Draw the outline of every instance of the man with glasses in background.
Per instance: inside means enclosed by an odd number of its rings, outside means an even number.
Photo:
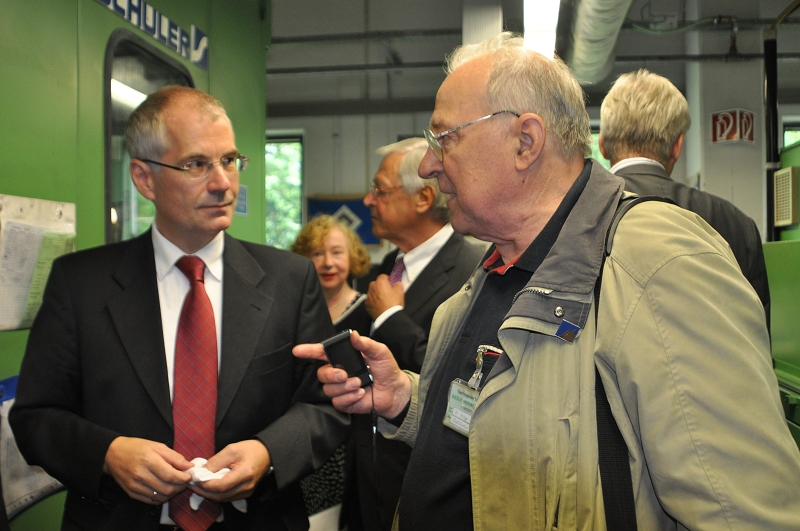
[[[449,222],[450,212],[436,182],[420,179],[417,167],[428,149],[424,138],[410,138],[379,148],[376,153],[384,157],[363,203],[370,209],[373,235],[388,240],[398,248],[387,255],[378,269],[379,277],[369,285],[366,309],[374,321],[371,337],[390,346],[400,367],[418,372],[421,368],[433,316],[437,307],[459,289],[478,265],[483,251],[454,232]],[[371,418],[365,415],[354,418],[353,444],[349,456],[349,471],[342,517],[351,531],[370,530],[386,530],[390,528],[410,450],[408,445],[376,437],[376,455],[373,456]]]
[[[395,527],[402,531],[471,530],[604,530],[747,529],[796,530],[800,511],[800,453],[787,428],[770,357],[769,339],[761,303],[740,270],[727,243],[696,214],[664,202],[650,200],[629,208],[607,247],[606,238],[624,191],[624,181],[586,157],[591,136],[582,89],[565,64],[524,48],[524,39],[503,33],[478,44],[461,46],[448,59],[448,75],[439,89],[427,137],[431,145],[418,170],[421,177],[436,178],[451,210],[453,229],[493,243],[489,256],[460,290],[437,309],[421,374],[400,370],[386,346],[353,334],[351,343],[365,355],[375,383],[364,390],[341,370],[326,365],[317,372],[336,408],[350,413],[374,411],[386,421],[379,424],[384,434],[413,447],[400,498]],[[599,456],[608,448],[608,438],[599,442],[598,425],[619,428],[620,474],[607,474]],[[300,345],[293,350],[297,356],[325,360],[320,345]],[[615,510],[626,497],[630,505],[619,522]]]
[[[129,118],[125,139],[131,156],[130,171],[137,190],[156,205],[152,230],[134,240],[75,253],[54,262],[42,305],[33,325],[21,369],[16,403],[9,418],[21,451],[30,464],[39,465],[68,488],[62,529],[105,530],[294,530],[308,527],[299,481],[322,464],[345,437],[349,419],[331,407],[315,377],[317,365],[298,361],[290,353],[295,343],[323,340],[334,332],[312,263],[298,255],[231,238],[225,232],[232,220],[241,172],[249,160],[237,150],[232,125],[220,103],[205,93],[186,87],[167,87],[152,94]]]

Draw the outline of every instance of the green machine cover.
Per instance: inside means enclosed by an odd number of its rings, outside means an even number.
[[[794,225],[782,231],[780,237],[781,241],[765,243],[763,247],[767,269],[771,301],[771,328],[772,354],[775,361],[775,371],[779,381],[781,397],[789,426],[796,441],[800,444],[800,226]],[[800,166],[800,144],[796,144],[781,152],[782,167]]]

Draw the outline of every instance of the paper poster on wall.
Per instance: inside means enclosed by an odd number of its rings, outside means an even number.
[[[307,220],[310,220],[319,215],[324,214],[330,215],[346,225],[358,235],[365,245],[379,245],[381,240],[372,234],[372,222],[369,209],[363,203],[363,195],[333,195],[331,196],[317,196],[308,198]]]
[[[0,301],[0,330],[29,328],[41,303],[44,288],[54,259],[75,249],[75,204],[6,195],[0,194],[0,292],[4,293]]]

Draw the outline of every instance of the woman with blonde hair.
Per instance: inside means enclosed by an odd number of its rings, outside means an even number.
[[[366,295],[358,292],[351,286],[352,279],[367,273],[371,266],[369,254],[357,235],[345,225],[329,215],[323,215],[309,221],[301,230],[291,250],[312,260],[316,269],[332,322],[337,331],[353,329],[364,335],[369,335],[371,322],[364,305]],[[341,445],[322,468],[301,482],[307,510],[310,517],[311,531],[336,531],[339,527],[339,516],[344,490],[345,445]]]
[[[367,295],[358,293],[351,285],[352,278],[361,276],[367,273],[371,267],[369,254],[357,235],[348,227],[331,216],[323,215],[313,219],[302,228],[291,250],[311,259],[315,266],[332,321],[337,331],[352,328],[368,336],[370,321],[362,304]],[[358,316],[363,313],[363,319]]]

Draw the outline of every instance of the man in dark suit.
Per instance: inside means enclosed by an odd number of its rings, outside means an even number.
[[[770,298],[760,233],[755,222],[729,201],[670,179],[673,168],[681,153],[685,135],[691,123],[687,100],[667,78],[642,70],[621,75],[609,92],[601,105],[600,150],[612,165],[611,172],[625,178],[625,189],[641,195],[655,195],[671,199],[680,206],[698,214],[718,232],[729,244],[743,273],[757,293],[764,307],[768,326],[769,320]]]
[[[421,369],[433,316],[439,305],[461,288],[480,261],[482,249],[466,241],[462,235],[455,233],[449,223],[450,211],[446,204],[447,196],[441,193],[435,180],[422,180],[417,173],[419,165],[428,148],[424,138],[411,138],[379,149],[377,153],[384,157],[374,179],[371,191],[364,197],[364,204],[370,208],[374,235],[388,240],[398,248],[386,256],[379,268],[379,275],[369,286],[366,307],[374,321],[371,337],[388,345],[401,368],[415,371]],[[390,530],[410,452],[408,445],[384,439],[380,434],[375,438],[377,454],[373,456],[371,419],[366,416],[354,417],[356,485],[349,481],[348,490],[350,498],[343,509],[351,530]],[[360,505],[360,510],[356,510],[354,501]]]
[[[231,223],[241,172],[248,161],[236,148],[232,126],[220,103],[204,93],[185,87],[168,87],[153,94],[132,114],[126,133],[133,182],[141,194],[155,204],[156,214],[152,230],[132,241],[91,249],[55,261],[40,310],[31,329],[10,421],[21,451],[30,464],[39,465],[68,487],[62,529],[74,530],[295,530],[309,527],[298,481],[320,465],[346,435],[347,419],[333,410],[315,382],[315,365],[297,364],[290,351],[295,343],[324,340],[333,331],[313,265],[297,255],[234,239],[223,232]],[[177,409],[178,395],[189,402],[190,429],[203,424],[209,427],[208,455],[183,455],[172,448],[186,437]],[[195,328],[207,338],[187,346],[184,319],[190,296],[205,297],[206,328]],[[210,352],[213,378],[190,396],[183,371],[197,367],[199,350]],[[209,473],[230,469],[223,477],[190,485],[192,458],[206,458]],[[182,272],[185,259],[200,265],[194,279]],[[186,503],[190,493],[201,496],[199,510]],[[197,523],[197,513],[208,511],[210,522]],[[205,404],[205,411],[197,411],[192,403]]]

